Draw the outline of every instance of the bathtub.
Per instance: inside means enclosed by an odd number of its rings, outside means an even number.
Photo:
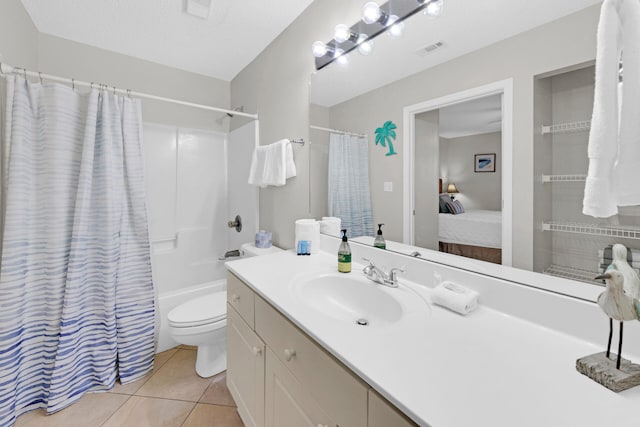
[[[168,330],[167,315],[172,309],[182,303],[194,298],[222,290],[226,290],[226,279],[221,279],[216,281],[195,285],[175,291],[162,293],[158,294],[158,304],[159,308],[158,313],[160,324],[158,334],[158,342],[156,350],[157,353],[170,349],[178,345],[170,336]]]

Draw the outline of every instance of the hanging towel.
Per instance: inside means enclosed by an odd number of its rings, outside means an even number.
[[[603,218],[618,214],[618,206],[640,205],[640,187],[637,183],[637,172],[640,168],[640,121],[637,116],[640,109],[640,2],[636,0],[605,0],[602,6],[597,38],[596,79],[595,85],[594,104],[588,150],[589,166],[583,203],[583,214]],[[624,64],[624,82],[619,84],[619,61],[621,54]]]
[[[259,146],[254,149],[248,183],[265,188],[270,185],[275,186],[282,186],[286,184],[286,179],[296,176],[296,169],[293,157],[293,151],[289,139],[284,139],[265,146]]]

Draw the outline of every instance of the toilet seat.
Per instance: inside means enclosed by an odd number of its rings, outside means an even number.
[[[186,328],[206,325],[226,320],[226,292],[217,292],[205,296],[190,300],[176,307],[169,312],[168,317],[169,325],[178,328]],[[220,322],[224,325],[227,322]]]

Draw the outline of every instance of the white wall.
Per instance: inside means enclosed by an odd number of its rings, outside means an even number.
[[[23,68],[32,69],[36,67],[38,62],[37,57],[38,33],[28,14],[24,8],[20,0],[2,0],[0,7],[0,61],[5,62],[13,66]]]
[[[438,197],[439,147],[440,143],[439,132],[439,110],[435,110],[416,115],[415,124],[415,154],[416,158],[415,167],[415,192],[414,241],[416,246],[438,250],[439,244]],[[375,218],[379,217],[374,210]],[[388,193],[390,200],[392,193]]]
[[[440,157],[445,162],[440,164],[440,169],[443,180],[443,190],[446,191],[448,183],[455,183],[460,193],[454,197],[461,202],[466,209],[502,210],[501,206],[502,186],[502,162],[501,149],[502,137],[500,132],[489,133],[448,139],[441,139],[441,145],[447,145],[446,158]],[[496,172],[474,172],[474,154],[486,154],[489,153],[496,153]],[[445,177],[444,170],[446,170],[446,179]]]

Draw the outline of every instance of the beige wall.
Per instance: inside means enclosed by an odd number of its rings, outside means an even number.
[[[112,85],[121,88],[197,103],[226,108],[230,108],[230,83],[220,80],[101,49],[40,33],[38,47],[38,69],[43,72],[87,81]],[[143,116],[145,121],[188,127],[223,131],[229,127],[229,120],[224,113],[212,112],[155,101],[143,100]]]
[[[446,192],[446,185],[453,182],[461,193],[455,197],[467,209],[501,210],[501,197],[502,177],[501,168],[502,158],[501,147],[502,139],[500,131],[489,133],[449,139],[440,143],[448,146],[444,167],[448,173],[439,175],[444,179],[443,185]],[[474,173],[474,155],[487,153],[496,153],[496,172]],[[443,171],[443,163],[440,163],[440,170]]]
[[[404,131],[401,125],[403,107],[505,79],[513,79],[514,100],[513,129],[513,266],[531,269],[533,262],[533,188],[534,184],[533,155],[533,95],[534,76],[573,65],[594,60],[599,6],[593,6],[577,13],[458,58],[333,107],[331,111],[331,127],[354,129],[374,129],[388,119],[398,124],[396,150],[402,154]],[[387,239],[402,241],[402,197],[403,167],[401,155],[388,157],[371,141],[371,175],[374,222],[378,222],[381,217],[385,218]],[[388,180],[394,183],[394,193],[384,193],[382,184]]]
[[[0,7],[0,61],[5,62],[13,66],[23,68],[32,69],[37,66],[37,55],[38,33],[29,16],[23,6],[20,0],[2,0]]]
[[[250,64],[231,81],[231,93],[232,105],[245,105],[245,111],[257,111],[260,118],[260,144],[265,145],[283,138],[310,138],[309,125],[309,79],[314,69],[314,59],[311,53],[311,44],[317,40],[324,40],[331,34],[337,22],[354,22],[359,18],[362,2],[354,0],[316,0],[278,37]],[[287,248],[294,247],[294,220],[309,217],[309,145],[304,147],[294,146],[294,157],[297,168],[297,177],[290,179],[284,187],[270,187],[260,190],[260,228],[273,231],[274,244]]]

